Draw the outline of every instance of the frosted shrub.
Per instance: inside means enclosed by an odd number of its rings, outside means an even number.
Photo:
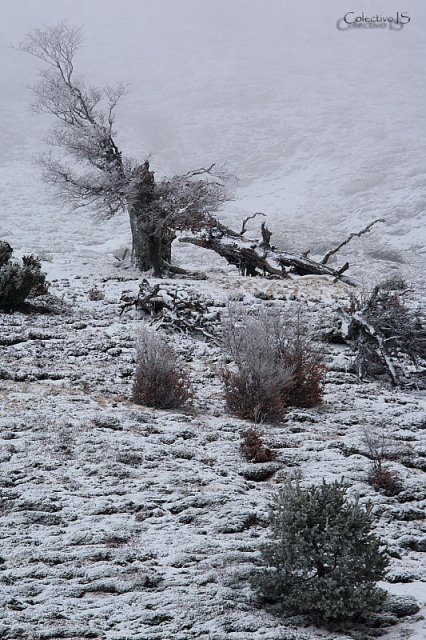
[[[257,422],[266,419],[273,421],[282,419],[289,406],[311,407],[321,403],[323,392],[323,380],[326,372],[321,355],[307,336],[303,332],[299,314],[287,317],[274,311],[264,312],[255,317],[249,315],[245,309],[240,307],[231,307],[223,329],[223,345],[225,352],[231,356],[235,364],[234,369],[224,369],[222,373],[227,408],[233,414],[244,419],[250,419]]]
[[[404,278],[399,274],[394,274],[380,284],[380,288],[384,291],[403,291],[407,289],[408,285]]]
[[[23,307],[27,297],[31,291],[39,287],[46,287],[45,275],[41,270],[41,266],[40,262],[36,257],[32,256],[23,256],[22,260],[22,264],[13,261],[7,260],[0,269],[0,309],[9,312]]]
[[[302,334],[300,324],[298,321],[293,336],[287,340],[282,349],[282,360],[285,366],[292,371],[292,381],[289,396],[289,404],[296,407],[313,407],[319,405],[322,401],[324,391],[323,388],[323,383],[326,372],[326,368],[321,354],[310,339]]]
[[[240,446],[240,452],[248,462],[261,463],[270,461],[276,458],[276,452],[272,450],[264,445],[261,432],[254,428],[247,428],[241,435],[242,440]]]
[[[279,350],[279,341],[281,333],[280,317],[270,317],[265,314],[261,317],[252,317],[237,308],[231,308],[228,318],[224,320],[223,333],[223,344],[225,352],[231,356],[235,364],[235,370],[223,369],[222,378],[225,388],[225,397],[228,410],[238,417],[258,422],[264,419],[281,420],[286,411],[293,372],[284,365]]]
[[[305,614],[317,623],[326,623],[333,620],[351,618],[360,613],[379,609],[385,597],[385,592],[375,586],[376,581],[383,579],[388,562],[377,537],[371,532],[372,518],[370,507],[364,508],[356,501],[350,503],[345,496],[345,488],[341,481],[303,489],[298,482],[289,482],[275,495],[270,512],[270,540],[262,550],[263,570],[253,578],[253,586],[263,596],[272,601],[279,601],[286,612],[293,614]]]
[[[364,443],[368,450],[369,456],[372,461],[372,469],[368,479],[369,484],[377,490],[381,491],[388,496],[394,496],[401,492],[402,488],[402,482],[400,476],[394,471],[387,468],[384,463],[391,453],[392,446],[395,446],[395,441],[387,436],[384,429],[378,432],[371,431],[365,427],[362,431],[362,438]]]
[[[132,399],[135,403],[153,407],[165,409],[182,407],[190,400],[193,394],[188,375],[182,368],[176,353],[160,334],[144,328],[140,333],[137,348],[137,363],[132,392]]]

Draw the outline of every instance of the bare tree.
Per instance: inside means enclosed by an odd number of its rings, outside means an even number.
[[[75,56],[82,42],[82,31],[65,23],[33,30],[20,45],[20,49],[42,61],[45,65],[33,90],[35,112],[51,114],[56,120],[56,127],[51,131],[47,141],[52,150],[39,158],[45,180],[54,187],[60,198],[76,208],[91,207],[100,218],[108,218],[123,210],[128,211],[132,236],[132,253],[135,265],[143,271],[153,269],[157,276],[170,267],[172,243],[178,230],[196,231],[209,223],[211,213],[219,209],[228,197],[226,176],[217,171],[213,165],[170,178],[156,180],[147,159],[141,163],[124,156],[116,143],[115,118],[116,108],[125,91],[124,85],[100,89],[86,84],[74,71]],[[61,159],[53,152],[60,148]]]

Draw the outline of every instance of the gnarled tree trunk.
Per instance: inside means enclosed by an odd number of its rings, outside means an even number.
[[[174,232],[163,226],[155,211],[155,184],[154,173],[149,170],[149,164],[147,160],[135,173],[134,179],[128,199],[128,208],[132,238],[132,259],[136,267],[143,272],[152,269],[155,276],[160,276],[171,263],[171,246],[175,236]]]
[[[154,229],[150,225],[145,225],[141,217],[135,214],[133,208],[129,207],[129,214],[132,237],[132,259],[134,264],[140,271],[145,272],[152,269],[155,276],[160,276],[164,270],[171,264],[171,248],[175,235],[168,230]]]

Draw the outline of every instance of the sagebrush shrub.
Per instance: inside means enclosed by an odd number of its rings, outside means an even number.
[[[245,369],[236,372],[227,370],[223,370],[221,374],[225,389],[226,406],[230,413],[238,417],[259,422],[265,419],[272,421],[281,421],[285,414],[288,404],[288,390],[291,374],[279,368],[272,367],[271,372],[263,372],[262,370],[252,371]]]
[[[374,431],[370,428],[364,427],[362,430],[362,439],[368,451],[368,455],[372,462],[372,471],[368,477],[368,481],[371,486],[377,490],[381,490],[385,495],[392,496],[397,495],[402,489],[402,482],[398,473],[385,467],[384,461],[390,458],[392,447],[396,443],[383,427]]]
[[[373,522],[370,506],[362,507],[357,501],[349,502],[345,495],[345,485],[341,482],[327,483],[323,481],[322,485],[303,489],[298,482],[288,482],[274,497],[270,513],[270,541],[262,549],[263,570],[252,578],[253,586],[263,596],[269,600],[281,602],[284,610],[292,614],[304,614],[317,623],[326,623],[333,620],[351,618],[360,613],[379,609],[386,592],[376,587],[376,582],[384,577],[388,561],[385,554],[380,548],[380,542],[371,530]]]
[[[292,371],[292,380],[289,392],[289,404],[296,407],[305,407],[307,408],[316,406],[322,402],[324,390],[323,385],[326,369],[323,359],[320,353],[309,339],[301,335],[299,329],[292,338],[287,341],[282,351],[282,359],[286,367]]]
[[[153,407],[165,409],[182,407],[192,398],[193,392],[188,374],[183,368],[175,351],[159,333],[144,329],[140,332],[137,349],[137,363],[132,392],[132,399],[135,403]]]
[[[288,393],[291,382],[292,372],[283,364],[279,349],[279,342],[282,331],[282,324],[279,316],[264,315],[252,318],[243,308],[235,307],[230,309],[229,317],[223,321],[223,344],[225,352],[231,356],[235,364],[236,370],[223,369],[221,375],[225,388],[225,397],[227,409],[236,416],[257,422],[267,419],[273,421],[282,419],[288,405]]]
[[[223,344],[225,352],[231,356],[235,364],[235,369],[223,369],[221,375],[225,388],[225,397],[228,410],[238,417],[258,422],[263,420],[278,421],[283,418],[289,405],[311,407],[322,401],[325,368],[321,355],[314,347],[312,342],[303,334],[299,315],[287,318],[274,311],[266,312],[254,317],[249,315],[245,309],[233,306],[224,322],[223,333]]]
[[[249,428],[244,431],[241,436],[242,437],[242,441],[240,445],[240,451],[247,461],[257,463],[261,463],[270,461],[276,459],[276,452],[272,450],[264,445],[261,432],[254,428]]]

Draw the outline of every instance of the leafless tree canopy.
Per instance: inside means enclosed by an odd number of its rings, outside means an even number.
[[[140,268],[153,267],[161,271],[164,261],[170,260],[170,246],[176,230],[185,229],[194,230],[209,222],[211,213],[218,210],[229,196],[227,176],[213,165],[169,178],[155,180],[147,159],[141,163],[124,156],[116,143],[115,116],[116,108],[125,92],[124,85],[100,88],[87,85],[74,69],[75,56],[82,42],[81,29],[62,23],[54,26],[36,29],[29,34],[20,46],[21,50],[40,60],[45,64],[33,89],[35,111],[52,115],[56,120],[56,126],[50,131],[47,141],[52,150],[39,158],[45,180],[55,188],[61,199],[76,207],[91,207],[99,217],[110,217],[122,209],[129,210],[134,252],[139,261]],[[60,157],[54,152],[60,149]]]
[[[47,66],[40,71],[39,80],[32,88],[34,97],[33,108],[36,112],[52,114],[58,122],[46,141],[53,149],[39,158],[46,181],[55,186],[60,196],[77,207],[94,205],[99,215],[110,216],[125,206],[129,174],[133,168],[127,159],[124,163],[122,155],[114,141],[114,111],[125,90],[123,86],[100,89],[86,85],[83,80],[77,77],[74,70],[74,58],[82,39],[81,29],[61,24],[34,30],[21,45],[21,50],[43,61]],[[69,161],[59,160],[53,151],[59,147],[66,155]]]

